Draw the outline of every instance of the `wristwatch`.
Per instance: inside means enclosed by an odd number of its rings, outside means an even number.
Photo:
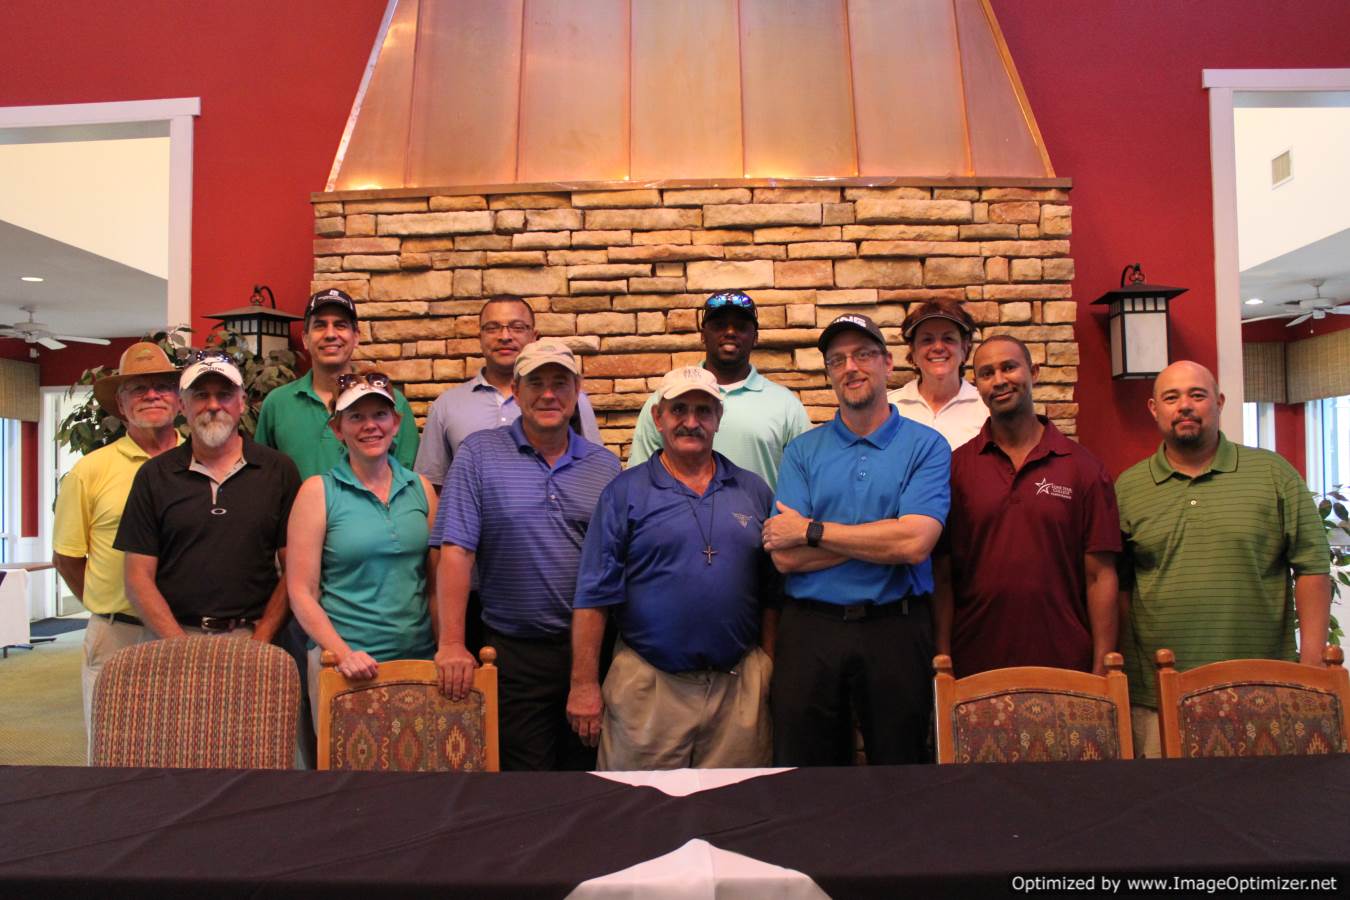
[[[818,547],[823,535],[824,525],[821,521],[811,520],[807,526],[806,535],[806,542],[809,547]]]

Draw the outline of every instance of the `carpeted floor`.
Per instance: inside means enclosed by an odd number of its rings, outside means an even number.
[[[38,644],[31,650],[11,649],[7,659],[0,659],[0,764],[45,765],[84,765],[86,761],[86,738],[84,733],[80,670],[84,630],[61,633],[54,642]]]

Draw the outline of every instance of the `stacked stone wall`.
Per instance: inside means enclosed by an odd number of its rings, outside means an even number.
[[[865,312],[881,325],[896,358],[893,388],[913,378],[898,328],[911,304],[934,298],[963,299],[985,335],[1011,334],[1027,342],[1041,369],[1036,404],[1068,434],[1076,434],[1078,349],[1072,328],[1079,308],[1072,297],[1071,216],[1067,190],[1061,187],[869,187],[815,186],[638,189],[425,196],[315,195],[314,291],[337,286],[356,298],[362,319],[360,357],[402,383],[420,423],[433,399],[480,368],[477,314],[485,296],[519,296],[532,305],[540,335],[562,337],[582,358],[586,383],[606,444],[625,457],[638,411],[660,377],[673,366],[698,363],[704,357],[695,312],[710,291],[732,288],[748,291],[760,307],[759,345],[752,360],[764,375],[798,392],[813,422],[831,418],[836,406],[814,343],[823,325],[842,312]]]

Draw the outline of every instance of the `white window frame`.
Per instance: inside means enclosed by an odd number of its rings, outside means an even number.
[[[168,122],[170,143],[169,185],[167,302],[165,312],[165,327],[191,323],[191,249],[193,162],[193,119],[201,114],[200,97],[133,101],[35,106],[0,107],[0,129],[31,127],[91,126],[150,122]]]

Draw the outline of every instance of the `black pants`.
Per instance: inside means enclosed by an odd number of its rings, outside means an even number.
[[[850,766],[854,754],[852,710],[856,710],[869,765],[915,763],[928,760],[927,741],[932,705],[932,629],[929,602],[911,597],[908,613],[846,621],[787,600],[779,623],[771,697],[775,766]]]
[[[570,634],[539,638],[511,638],[484,624],[484,642],[497,650],[499,694],[499,740],[501,768],[505,770],[558,770],[587,771],[596,768],[596,749],[583,746],[566,719],[566,705],[570,684],[571,662]]]

